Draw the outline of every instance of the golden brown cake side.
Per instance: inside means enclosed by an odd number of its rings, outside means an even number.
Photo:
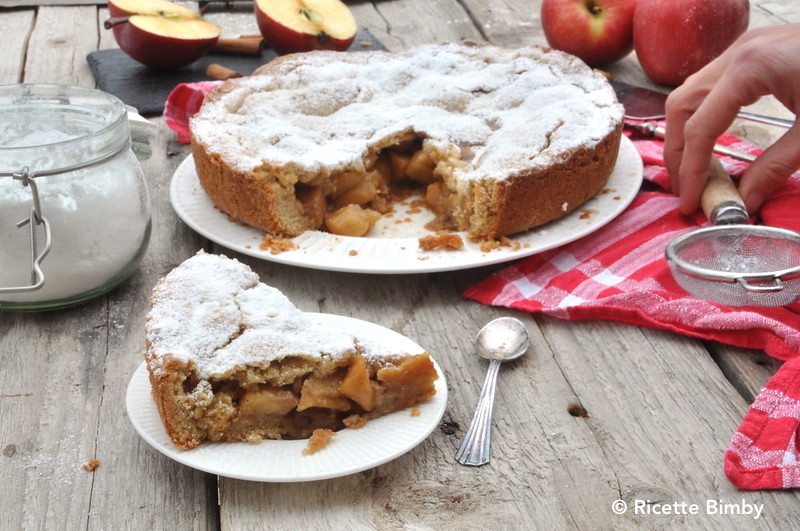
[[[176,446],[186,449],[195,447],[206,438],[203,430],[199,429],[192,420],[192,404],[181,398],[184,394],[183,383],[188,379],[191,372],[185,364],[177,360],[165,361],[161,364],[165,370],[157,372],[149,371],[152,394],[167,434]],[[148,342],[147,353],[151,352]]]
[[[248,172],[238,171],[226,165],[214,151],[210,152],[201,141],[193,141],[192,152],[201,185],[206,193],[223,213],[269,233],[284,236],[296,236],[307,230],[316,228],[303,214],[302,207],[294,194],[294,186],[280,186],[280,181],[266,168]]]
[[[505,180],[482,183],[486,190],[482,200],[476,200],[468,228],[472,236],[494,238],[512,234],[556,220],[571,212],[599,193],[605,185],[615,166],[621,138],[622,123],[618,128],[610,133],[593,149],[580,147],[566,160],[543,170],[526,171]]]
[[[145,357],[156,404],[169,437],[179,448],[190,449],[206,441],[250,441],[309,437],[314,430],[361,426],[368,420],[424,402],[435,393],[434,381],[439,377],[430,357],[425,351],[409,352],[385,344],[381,337],[318,314],[305,314],[297,309],[277,290],[258,282],[254,272],[238,261],[201,252],[173,270],[156,284],[145,323],[146,341]]]

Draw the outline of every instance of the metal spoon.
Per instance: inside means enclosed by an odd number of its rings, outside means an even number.
[[[480,466],[489,462],[491,441],[492,413],[498,372],[501,363],[518,358],[526,352],[530,342],[528,333],[522,322],[517,319],[509,317],[504,317],[493,320],[483,327],[476,339],[477,352],[482,357],[490,360],[489,368],[474,415],[464,439],[455,457],[456,461],[463,465],[472,466]]]

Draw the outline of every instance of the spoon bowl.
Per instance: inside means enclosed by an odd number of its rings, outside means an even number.
[[[487,360],[495,359],[506,361],[515,359],[525,354],[530,342],[528,333],[523,323],[517,319],[509,317],[502,317],[492,321],[483,327],[476,338],[476,348],[479,355]]]
[[[497,376],[502,362],[518,358],[526,352],[530,343],[528,332],[523,323],[517,319],[509,317],[503,317],[494,320],[483,327],[476,338],[476,350],[481,357],[490,360],[489,368],[474,415],[463,441],[455,457],[460,464],[468,466],[480,466],[489,462],[490,458],[492,415]]]

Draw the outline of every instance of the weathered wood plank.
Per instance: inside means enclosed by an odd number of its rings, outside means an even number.
[[[3,37],[4,53],[0,55],[0,83],[7,84],[21,82],[23,75],[23,64],[28,40],[33,24],[35,16],[35,10],[10,11],[6,12],[0,11],[0,33]]]
[[[754,2],[754,5],[763,11],[779,17],[782,22],[791,23],[800,22],[800,7],[796,1],[792,0],[778,0],[776,1]]]
[[[541,28],[540,11],[540,2],[521,2],[517,0],[504,0],[496,2],[482,2],[478,0],[463,0],[463,5],[470,15],[471,19],[485,39],[499,46],[516,47],[527,45],[535,45],[548,46]]]
[[[559,364],[589,415],[586,421],[591,427],[619,482],[620,497],[632,507],[636,500],[651,500],[657,503],[687,502],[704,505],[708,499],[720,499],[731,502],[743,499],[750,503],[764,503],[768,518],[759,523],[775,529],[790,524],[794,517],[783,512],[797,501],[797,492],[764,493],[740,492],[729,483],[722,473],[722,457],[730,439],[746,411],[747,404],[736,392],[701,345],[688,342],[677,336],[645,330],[640,338],[619,329],[625,325],[590,322],[569,325],[545,318],[542,322],[545,335],[556,354]],[[650,528],[667,524],[674,526],[683,522],[694,528],[715,528],[717,519],[703,512],[690,520],[677,516],[636,515],[629,512],[616,520]],[[608,500],[600,509],[610,506],[613,500]]]
[[[80,468],[94,453],[94,433],[97,421],[96,411],[102,398],[102,373],[95,370],[99,359],[105,349],[94,331],[103,325],[102,313],[86,310],[66,316],[55,314],[20,314],[4,316],[0,322],[0,360],[4,370],[0,372],[1,404],[3,421],[0,425],[3,455],[0,465],[6,493],[0,500],[3,528],[35,528],[56,517],[73,523],[85,522],[90,503],[92,475]]]
[[[117,48],[119,47],[114,37],[112,30],[108,30],[104,28],[103,24],[106,19],[109,18],[109,14],[108,9],[104,7],[97,10],[97,24],[99,35],[99,39],[97,49],[100,50],[113,48]]]
[[[725,376],[743,397],[748,404],[752,403],[759,392],[782,364],[780,360],[768,356],[761,351],[742,349],[719,344],[708,345],[714,359]]]
[[[119,515],[107,508],[118,507],[128,514],[130,529],[216,529],[218,520],[215,477],[181,465],[167,458],[144,442],[133,429],[126,414],[125,394],[130,377],[143,360],[144,345],[143,322],[149,303],[149,294],[158,279],[180,262],[197,252],[205,241],[179,221],[169,203],[168,189],[170,177],[183,158],[183,149],[170,144],[173,133],[162,127],[152,143],[153,156],[142,164],[147,179],[153,210],[153,229],[150,245],[139,270],[124,284],[105,297],[107,320],[97,332],[106,352],[102,365],[105,394],[96,414],[100,421],[96,430],[96,458],[101,461],[101,468],[96,470],[92,490],[92,503],[88,521],[90,529],[111,529],[120,526]]]
[[[2,439],[5,450],[0,466],[9,493],[1,499],[0,511],[11,527],[34,528],[56,519],[82,526],[86,521],[91,500],[92,475],[80,467],[95,453],[94,433],[98,423],[97,412],[103,397],[102,360],[105,354],[105,343],[95,331],[105,325],[105,313],[85,308],[67,313],[19,314],[3,315],[0,319],[0,353],[3,369],[0,381],[3,391]],[[58,15],[54,11],[37,17],[27,48],[26,81],[29,64],[40,65],[44,71],[55,71],[43,65],[48,61],[55,65],[74,62],[71,46],[55,46],[43,33],[53,30],[52,37],[56,40],[73,28],[68,24],[56,30],[56,18],[70,23],[91,12],[90,24],[77,26],[85,31],[89,26],[96,33],[93,21],[94,8],[58,8]],[[19,55],[15,58],[21,66],[26,48],[24,44],[31,30],[32,11],[1,13],[4,20],[17,20],[21,25],[7,28],[8,41]]]
[[[88,53],[97,49],[98,39],[98,32],[96,8],[92,6],[78,7],[42,7],[38,9],[35,26],[30,38],[25,64],[24,81],[29,83],[54,82],[77,86],[94,88],[94,79],[85,58]]]
[[[454,0],[438,2],[417,2],[413,0],[394,0],[390,2],[374,2],[376,13],[383,21],[383,27],[376,28],[375,36],[390,50],[400,50],[412,45],[452,41],[457,42],[464,40],[484,40],[482,35],[471,21],[467,12]],[[373,9],[372,4],[354,4],[354,12],[358,20],[372,31],[369,21],[374,20],[374,14],[364,12]]]

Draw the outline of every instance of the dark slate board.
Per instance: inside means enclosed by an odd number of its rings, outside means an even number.
[[[257,68],[278,56],[273,49],[264,49],[260,56],[250,56],[212,53],[185,67],[171,71],[161,71],[152,69],[136,62],[119,49],[108,49],[92,52],[87,56],[87,60],[96,80],[98,89],[114,95],[126,104],[136,108],[140,114],[147,116],[162,114],[166,100],[175,86],[181,83],[203,81],[209,80],[205,73],[208,64],[217,63],[246,75],[250,74]],[[361,28],[348,51],[384,50],[385,48],[368,30]],[[364,46],[363,42],[372,42],[371,46]]]

